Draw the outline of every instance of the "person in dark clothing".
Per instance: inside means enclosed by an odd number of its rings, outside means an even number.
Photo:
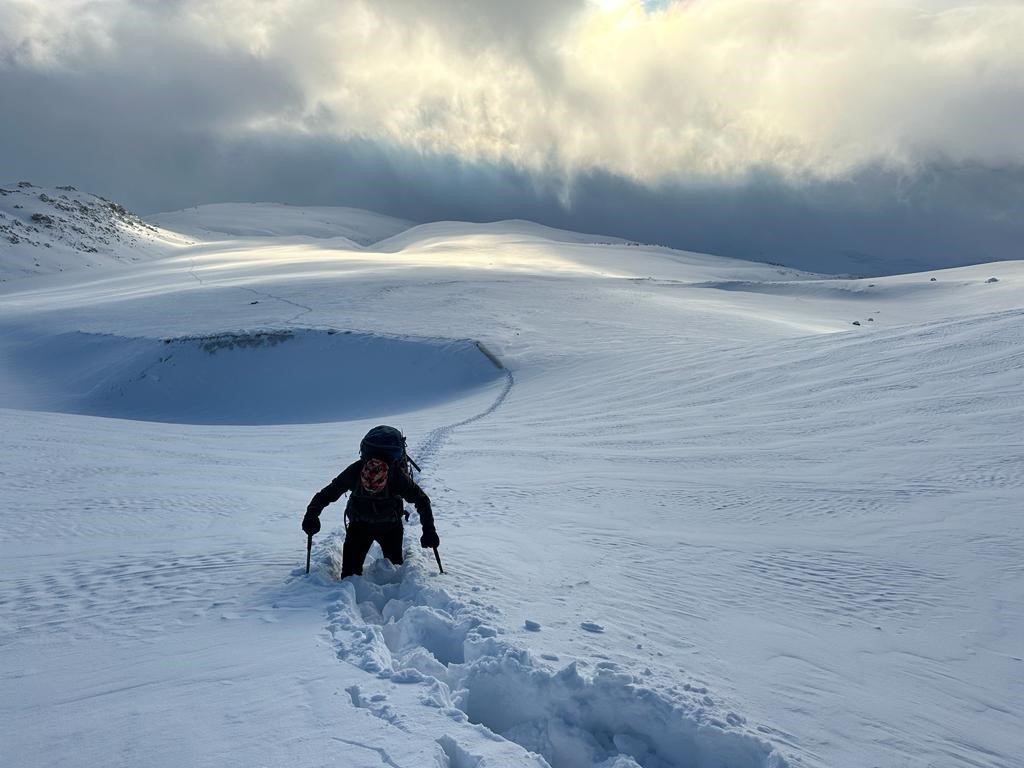
[[[436,548],[440,542],[435,529],[430,499],[408,474],[405,439],[397,429],[381,426],[370,431],[361,443],[361,458],[347,467],[328,485],[313,496],[302,522],[302,529],[309,537],[319,532],[321,527],[319,517],[326,506],[339,500],[344,493],[350,493],[345,512],[347,526],[342,559],[342,577],[361,574],[363,562],[373,542],[380,544],[384,557],[396,565],[403,564],[403,500],[415,505],[422,528],[420,543],[423,548]]]

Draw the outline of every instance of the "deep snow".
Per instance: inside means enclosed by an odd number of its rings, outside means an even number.
[[[1024,751],[1024,530],[1018,514],[1024,495],[1024,263],[1012,262],[869,280],[845,280],[508,222],[491,225],[447,223],[377,230],[381,244],[357,241],[374,215],[317,211],[331,231],[298,231],[302,209],[220,205],[156,218],[164,225],[190,220],[182,245],[139,265],[21,279],[0,286],[0,537],[1,761],[4,765],[151,765],[646,766],[1017,766]],[[379,560],[360,578],[339,582],[341,506],[328,507],[307,578],[299,520],[308,498],[352,458],[362,432],[383,421],[405,429],[436,509],[446,576],[406,538],[410,561],[398,570]]]

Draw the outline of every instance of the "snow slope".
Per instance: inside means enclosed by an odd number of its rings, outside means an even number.
[[[392,236],[413,226],[412,222],[364,210],[340,207],[299,207],[273,203],[254,203],[250,204],[207,204],[183,210],[156,214],[146,218],[153,224],[200,239],[223,240],[225,235],[233,237],[283,237],[344,238],[354,245],[366,246]]]
[[[24,181],[0,186],[0,282],[33,275],[147,260],[172,253],[190,242],[185,236],[153,226],[128,211],[121,205],[67,186],[52,188],[40,187]]]
[[[870,280],[835,280],[773,267],[544,230],[524,222],[470,225],[449,222],[418,227],[366,249],[328,240],[213,235],[179,255],[118,270],[31,278],[0,287],[0,426],[4,436],[0,494],[0,645],[3,649],[0,758],[10,765],[151,765],[645,766],[1018,766],[1024,750],[1024,531],[1018,514],[1024,494],[1024,262],[1011,262]],[[404,428],[436,508],[446,575],[408,539],[405,567],[375,561],[362,577],[339,582],[341,505],[326,509],[309,578],[303,572],[304,538],[297,526],[309,497],[352,459],[361,434],[378,422]],[[372,380],[351,359],[395,366]],[[259,226],[286,231],[263,212]]]

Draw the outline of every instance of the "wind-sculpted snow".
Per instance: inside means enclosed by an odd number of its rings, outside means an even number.
[[[393,338],[359,333],[299,329],[163,339],[137,338],[76,332],[43,338],[14,333],[0,347],[0,356],[15,382],[0,391],[4,405],[30,409],[144,420],[199,424],[277,424],[326,422],[408,410],[448,400],[495,380],[501,374],[471,340]]]

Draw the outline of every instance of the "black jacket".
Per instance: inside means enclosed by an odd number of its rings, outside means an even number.
[[[423,530],[435,529],[429,496],[403,471],[394,465],[390,469],[385,489],[376,494],[372,494],[363,489],[359,478],[365,461],[361,459],[346,467],[331,483],[315,494],[307,508],[307,513],[319,516],[326,506],[339,500],[346,491],[351,494],[346,507],[346,515],[351,521],[368,522],[399,522],[403,513],[403,500],[415,505]]]

